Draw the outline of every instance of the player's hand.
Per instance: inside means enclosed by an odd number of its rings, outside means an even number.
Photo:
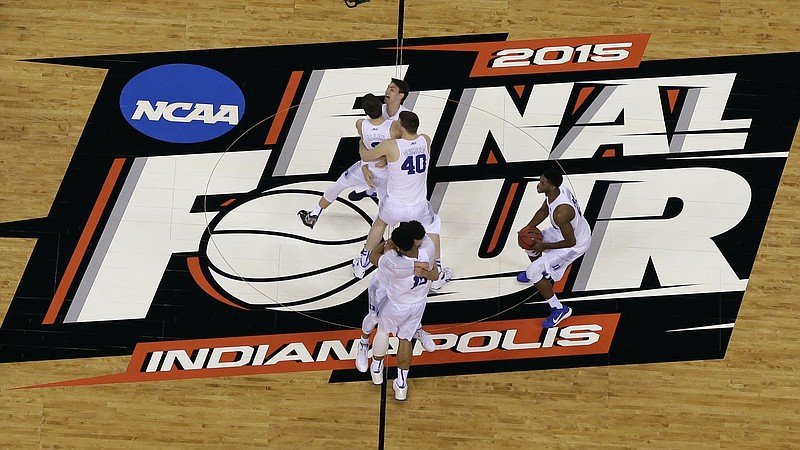
[[[375,166],[375,167],[379,168],[383,168],[387,166],[388,164],[387,160],[385,156],[382,156],[376,161]]]
[[[428,266],[428,264],[423,262],[415,262],[414,265],[414,270],[415,276],[422,277],[427,277],[429,270],[427,270]]]
[[[373,176],[370,170],[365,166],[364,165],[362,169],[363,171],[364,177],[367,184],[370,188],[374,188],[374,183]]]
[[[545,245],[543,241],[535,241],[534,248],[532,249],[540,253],[544,250],[545,250]]]

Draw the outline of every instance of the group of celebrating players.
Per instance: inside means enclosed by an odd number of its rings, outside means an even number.
[[[399,341],[396,355],[398,371],[393,387],[396,400],[406,400],[408,388],[407,379],[413,352],[412,339],[420,340],[425,351],[435,351],[434,339],[420,327],[429,289],[440,290],[452,277],[452,270],[441,263],[440,234],[441,222],[427,198],[427,179],[431,150],[431,137],[418,133],[419,117],[402,104],[410,93],[406,81],[392,78],[385,92],[383,102],[373,94],[366,94],[361,101],[366,117],[357,121],[360,160],[344,171],[334,184],[327,189],[312,210],[300,210],[297,214],[304,225],[313,228],[326,208],[347,188],[355,188],[348,198],[355,201],[368,197],[378,198],[379,212],[370,229],[363,250],[352,262],[354,277],[363,278],[370,267],[376,267],[368,288],[369,309],[363,320],[356,361],[356,368],[363,373],[369,370],[374,385],[384,382],[384,359],[389,347],[389,335],[393,334]],[[550,315],[543,322],[543,327],[553,327],[571,315],[572,310],[559,302],[552,290],[551,280],[559,280],[568,265],[587,250],[591,239],[591,232],[571,192],[561,185],[561,171],[547,170],[540,178],[536,191],[545,194],[546,200],[530,221],[529,226],[536,226],[549,216],[553,227],[542,231],[543,239],[527,252],[532,262],[516,279],[523,283],[533,283],[551,306]],[[374,332],[371,363],[369,356],[369,336]],[[387,227],[392,227],[390,240],[382,240]]]

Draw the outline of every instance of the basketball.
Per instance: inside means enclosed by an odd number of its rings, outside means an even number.
[[[519,247],[525,250],[533,250],[535,243],[543,240],[543,236],[541,232],[537,227],[533,226],[526,226],[518,232],[518,243]]]
[[[369,217],[377,215],[377,205],[373,202],[350,206],[342,202],[334,202],[325,214],[326,226],[318,226],[313,231],[302,224],[295,214],[299,205],[315,204],[327,184],[322,182],[288,184],[257,195],[218,214],[207,226],[208,242],[200,250],[209,278],[218,290],[254,309],[270,309],[280,311],[309,311],[338,305],[350,301],[366,288],[367,282],[354,284],[350,262],[361,250]]]

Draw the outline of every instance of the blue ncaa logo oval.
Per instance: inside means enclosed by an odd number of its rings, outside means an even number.
[[[159,140],[174,143],[193,143],[205,141],[221,136],[235,127],[239,122],[244,112],[245,100],[240,88],[229,78],[216,70],[194,64],[166,64],[148,69],[132,78],[123,89],[120,96],[120,110],[127,121],[136,129],[146,135]]]

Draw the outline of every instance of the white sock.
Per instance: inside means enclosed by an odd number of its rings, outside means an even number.
[[[373,357],[371,365],[371,370],[374,372],[379,372],[382,370],[383,364],[383,360],[375,360]]]
[[[369,340],[367,338],[361,337],[360,340],[360,344],[367,345],[369,344]]]
[[[558,299],[555,294],[550,298],[547,301],[551,308],[563,309],[563,306]]]
[[[312,210],[311,215],[320,216],[324,210],[323,208],[318,205]]]
[[[439,274],[438,279],[441,280],[444,276],[444,272],[442,268],[442,266],[441,259],[436,259],[436,266]]]
[[[409,370],[407,369],[402,369],[398,368],[398,377],[397,379],[399,387],[402,388],[406,386],[407,381],[407,377]]]

